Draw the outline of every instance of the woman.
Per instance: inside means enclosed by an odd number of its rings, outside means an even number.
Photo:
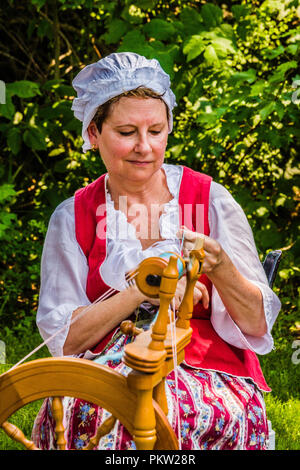
[[[202,276],[196,285],[194,296],[193,331],[192,340],[186,351],[185,363],[178,367],[179,390],[175,390],[173,373],[168,376],[166,391],[169,408],[168,418],[176,430],[175,395],[180,394],[181,449],[266,449],[268,432],[262,391],[270,391],[265,381],[255,353],[267,354],[274,345],[270,332],[280,307],[280,302],[269,287],[256,251],[251,231],[244,213],[228,192],[208,176],[185,167],[163,164],[168,134],[172,129],[172,112],[175,102],[168,77],[157,62],[132,53],[113,54],[84,68],[72,83],[79,96],[73,102],[74,115],[83,122],[84,151],[92,148],[98,150],[108,172],[62,203],[51,217],[42,257],[41,290],[37,321],[42,337],[49,338],[56,330],[60,332],[48,346],[53,355],[76,355],[93,358],[122,349],[127,339],[119,330],[120,323],[137,311],[138,321],[145,326],[151,321],[158,308],[134,286],[127,287],[126,274],[146,258],[182,248],[185,257],[192,248],[198,231],[204,233],[205,258]],[[101,408],[65,397],[66,438],[69,448],[80,448],[86,444],[106,415]],[[53,424],[47,400],[37,418],[32,435],[41,448],[53,447]],[[132,439],[118,422],[113,432],[100,441],[99,448],[132,448]],[[175,298],[175,309],[179,306],[186,282],[183,277],[178,283]],[[110,365],[126,375],[129,369],[119,361]],[[112,287],[116,293],[101,302],[94,302]],[[61,331],[65,324],[70,326]]]

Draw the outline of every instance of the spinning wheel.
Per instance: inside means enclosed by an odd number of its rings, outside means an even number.
[[[60,450],[65,448],[64,431],[61,420],[62,414],[61,403],[59,397],[66,396],[81,398],[103,407],[124,425],[129,432],[133,435],[137,396],[136,392],[128,387],[126,378],[110,368],[85,359],[65,358],[47,358],[33,361],[25,364],[1,376],[1,388],[0,419],[3,429],[12,437],[23,444],[28,450],[37,450],[32,442],[26,439],[22,432],[6,421],[10,416],[23,406],[33,401],[51,396],[56,398],[54,402],[53,411],[56,422],[57,443]],[[154,449],[178,449],[177,438],[161,408],[153,400],[153,406],[155,415],[157,440]],[[105,434],[110,431],[109,424],[115,424],[111,419],[101,431]]]
[[[167,259],[150,258],[144,261],[137,277],[137,285],[147,296],[160,298],[160,306],[158,316],[151,330],[140,333],[137,329],[135,340],[125,346],[124,363],[132,369],[127,378],[109,367],[88,360],[75,358],[49,358],[36,360],[14,368],[0,376],[0,425],[8,435],[23,444],[27,449],[38,450],[32,442],[26,439],[22,431],[6,421],[16,410],[33,401],[51,396],[53,400],[52,410],[56,425],[56,439],[59,450],[65,449],[64,427],[62,421],[63,413],[61,397],[66,396],[80,398],[105,408],[112,416],[103,423],[85,449],[93,448],[102,436],[109,432],[117,418],[132,435],[138,450],[150,450],[154,449],[175,450],[179,448],[177,438],[166,417],[168,411],[165,393],[165,377],[173,370],[175,361],[179,364],[184,358],[184,348],[189,344],[192,332],[189,323],[193,309],[193,288],[200,274],[203,258],[202,246],[197,246],[187,263],[177,255],[170,253]],[[169,305],[175,293],[178,279],[184,272],[187,277],[186,290],[178,314],[175,345],[177,358],[173,358],[173,350],[171,326],[168,322]],[[128,321],[123,326],[128,328]]]

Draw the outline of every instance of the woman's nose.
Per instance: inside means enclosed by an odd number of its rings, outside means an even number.
[[[135,146],[135,151],[138,153],[149,153],[147,152],[151,151],[151,146],[148,138],[149,137],[140,135],[139,137],[138,135],[138,139]]]

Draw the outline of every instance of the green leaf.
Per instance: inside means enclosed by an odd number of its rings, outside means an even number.
[[[271,83],[282,82],[285,78],[285,73],[289,70],[293,68],[297,68],[299,66],[298,65],[297,61],[288,61],[290,62],[286,62],[278,66],[275,72],[273,73],[269,79],[269,83]]]
[[[280,194],[280,195],[277,199],[275,203],[275,207],[284,206],[287,199],[287,195],[283,194]]]
[[[38,10],[39,10],[43,7],[47,0],[31,0],[31,2],[34,6],[35,4]]]
[[[62,98],[67,97],[71,97],[75,95],[74,89],[72,86],[61,83],[58,84],[51,87],[50,85],[50,91],[55,92]]]
[[[44,19],[45,20],[41,20],[38,26],[37,30],[37,34],[40,38],[44,38],[42,37],[46,36],[50,39],[54,38],[53,37],[53,29],[52,25],[48,20]]]
[[[266,49],[262,51],[262,54],[266,56],[267,59],[271,60],[277,57],[285,52],[285,48],[281,45],[274,49]]]
[[[235,54],[236,50],[233,45],[231,40],[226,38],[221,37],[217,37],[211,41],[211,44],[214,48],[219,58],[221,58],[226,57],[228,53]]]
[[[223,17],[223,13],[221,9],[217,6],[210,3],[207,3],[202,6],[201,11],[201,15],[205,24],[209,27],[214,27],[219,25],[222,21]]]
[[[122,18],[129,23],[136,25],[142,23],[144,18],[147,15],[137,5],[130,3],[129,5],[125,6],[125,7],[121,14],[121,18]]]
[[[12,222],[16,220],[17,218],[15,214],[10,213],[2,211],[0,213],[0,221],[1,219],[0,228],[0,239],[3,239],[5,235],[5,232],[12,226]]]
[[[173,78],[174,72],[173,67],[174,69],[174,61],[172,55],[167,51],[156,50],[152,49],[152,51],[148,57],[149,58],[154,58],[158,60],[161,66],[165,72],[169,74],[171,79]]]
[[[262,108],[259,113],[261,117],[262,122],[263,121],[274,111],[276,107],[275,102],[272,101]]]
[[[54,168],[54,172],[55,171],[59,173],[66,173],[68,171],[69,159],[66,159],[59,161],[55,164]]]
[[[203,91],[203,75],[201,74],[199,75],[194,77],[194,79],[192,85],[188,94],[188,97],[191,102],[194,102],[202,95]]]
[[[216,112],[214,111],[210,112],[205,112],[198,115],[197,122],[198,122],[209,127],[214,126],[216,123],[218,119],[218,116]]]
[[[24,80],[6,84],[7,85],[7,89],[9,92],[11,96],[16,95],[21,98],[29,98],[33,97],[37,95],[41,95],[39,84],[37,83],[25,80]]]
[[[121,45],[118,49],[119,52],[124,51],[133,51],[133,53],[137,49],[141,47],[147,46],[148,44],[146,41],[145,37],[139,30],[135,29],[128,32],[124,37]]]
[[[234,16],[237,20],[238,21],[243,17],[247,15],[249,11],[249,8],[244,5],[233,5],[231,9]]]
[[[287,269],[281,269],[278,274],[279,274],[279,276],[283,279],[288,280],[290,277],[290,269],[286,268]]]
[[[290,44],[290,45],[286,47],[286,52],[292,55],[296,55],[299,49],[299,43],[297,44]]]
[[[52,150],[52,151],[48,153],[48,157],[53,157],[59,155],[60,155],[66,151],[64,147],[59,147],[61,148],[56,148]]]
[[[145,10],[154,9],[156,5],[158,2],[158,0],[139,0],[138,4],[140,8],[144,9]]]
[[[200,55],[205,49],[205,44],[203,41],[203,37],[199,35],[194,35],[187,39],[187,40],[184,44],[183,49],[183,53],[187,55],[187,62],[189,62]]]
[[[40,131],[42,130],[38,128],[31,127],[24,132],[23,139],[25,143],[28,147],[33,149],[36,150],[46,150],[47,146],[46,144],[44,132]]]
[[[184,7],[186,8],[183,8],[179,16],[180,19],[183,24],[184,29],[189,35],[193,35],[198,33],[203,30],[203,20],[201,16],[198,11],[194,8],[188,7]]]
[[[253,69],[248,69],[247,71],[239,72],[238,72],[234,74],[230,77],[230,83],[235,86],[239,86],[240,84],[245,82],[252,83],[256,80],[256,71]]]
[[[172,23],[162,19],[154,19],[149,22],[145,24],[144,28],[143,28],[148,37],[157,39],[158,40],[169,40],[175,35],[176,31],[176,30]]]
[[[104,40],[106,44],[113,44],[117,43],[128,30],[129,28],[129,24],[120,19],[116,18],[118,19],[113,19],[109,26],[108,32],[103,35],[102,37]]]
[[[6,183],[0,186],[0,202],[7,201],[5,200],[10,199],[15,196],[16,196],[17,192],[15,190],[13,185],[11,184]]]
[[[9,93],[6,93],[6,103],[4,104],[0,104],[0,115],[10,120],[12,120],[15,113],[16,112],[15,107],[12,101],[11,97]]]
[[[179,144],[170,148],[169,150],[173,157],[177,159],[180,157],[184,148],[184,144]]]
[[[204,57],[207,63],[207,65],[214,66],[219,66],[220,64],[220,60],[219,62],[218,56],[213,46],[212,45],[208,45],[210,46],[207,46],[204,53]]]
[[[13,154],[16,155],[18,154],[21,148],[21,144],[22,140],[20,128],[14,126],[8,131],[7,142]]]
[[[258,80],[258,81],[254,83],[251,87],[250,97],[251,96],[256,96],[261,94],[264,92],[266,85],[267,87],[267,82],[264,80]]]
[[[263,206],[259,207],[256,211],[256,215],[257,213],[258,217],[263,217],[268,214],[269,214],[269,211],[267,207]]]
[[[277,113],[280,120],[284,117],[285,113],[286,110],[284,105],[282,103],[278,102],[276,102],[275,105],[275,110]]]

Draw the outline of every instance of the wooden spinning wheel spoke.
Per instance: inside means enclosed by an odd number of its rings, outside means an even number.
[[[99,426],[97,430],[95,435],[91,438],[88,445],[83,448],[83,450],[92,450],[93,448],[98,446],[100,439],[111,431],[115,424],[117,420],[114,416],[110,416]]]
[[[55,432],[57,445],[59,450],[65,450],[66,446],[66,441],[64,435],[65,429],[63,423],[63,405],[61,397],[53,397],[52,406],[52,411],[53,417],[55,421]]]
[[[1,427],[4,431],[9,437],[17,442],[21,443],[27,450],[40,450],[39,448],[35,446],[34,442],[27,439],[22,431],[15,425],[7,421],[6,421],[2,423]]]

